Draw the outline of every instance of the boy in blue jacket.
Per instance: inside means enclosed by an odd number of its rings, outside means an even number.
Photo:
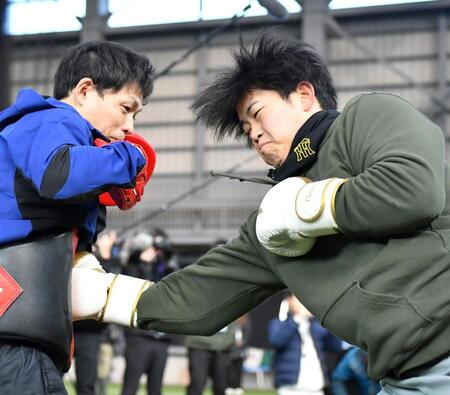
[[[99,194],[114,189],[120,197],[123,190],[136,187],[136,178],[147,165],[144,150],[138,145],[123,141],[133,130],[134,118],[141,109],[153,88],[153,67],[148,59],[121,45],[109,42],[89,42],[71,47],[61,61],[54,78],[54,97],[44,97],[29,88],[19,92],[16,102],[0,113],[0,287],[3,292],[0,297],[0,386],[2,394],[66,394],[61,375],[69,366],[72,331],[72,315],[70,302],[70,283],[74,251],[89,251],[97,234],[104,226],[105,208],[99,205]],[[96,139],[102,140],[107,144],[100,148],[93,144]]]

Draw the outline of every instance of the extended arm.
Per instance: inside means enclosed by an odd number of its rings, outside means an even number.
[[[240,236],[223,246],[217,247],[207,253],[195,263],[166,277],[146,291],[141,298],[138,305],[138,323],[140,328],[153,329],[167,332],[189,334],[211,335],[261,303],[270,296],[285,288],[262,255],[258,252],[260,248],[255,237],[250,235],[247,229],[247,224],[254,224],[254,213],[249,221],[241,229]]]
[[[127,276],[118,276],[117,280],[123,287],[112,287],[112,275],[99,272],[95,265],[87,269],[82,267],[74,268],[81,275],[72,280],[72,290],[77,289],[77,293],[72,295],[73,306],[80,305],[75,319],[91,318],[102,319],[101,312],[110,298],[109,310],[113,313],[104,315],[104,322],[134,323],[134,313],[137,312],[137,325],[144,329],[154,329],[164,332],[205,335],[212,335],[277,292],[285,288],[258,250],[256,237],[248,235],[245,224],[241,230],[240,236],[224,246],[216,247],[190,266],[169,275],[156,284],[149,284],[143,280],[133,281]],[[127,300],[127,307],[123,307],[119,302],[123,298]],[[89,276],[90,280],[83,281],[84,276]],[[141,294],[147,285],[150,286]]]

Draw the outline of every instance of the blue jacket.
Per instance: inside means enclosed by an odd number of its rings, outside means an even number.
[[[284,385],[291,385],[297,383],[298,378],[301,367],[300,362],[302,344],[298,330],[298,324],[290,314],[284,322],[274,318],[269,324],[268,333],[269,343],[275,348],[274,365],[274,384],[277,388]],[[341,340],[322,327],[317,319],[314,318],[310,320],[310,331],[324,374],[327,383],[327,370],[325,360],[325,352],[340,352],[342,344]]]
[[[38,235],[70,230],[78,226],[80,237],[90,241],[95,233],[99,210],[98,195],[113,185],[130,186],[134,184],[137,170],[145,164],[143,157],[135,147],[126,142],[114,142],[102,148],[93,146],[93,138],[106,138],[98,131],[71,106],[52,98],[44,98],[30,88],[20,91],[15,103],[0,113],[0,245]]]
[[[381,388],[378,382],[369,378],[367,374],[367,356],[363,351],[356,347],[352,347],[341,360],[332,374],[332,391],[334,395],[348,395],[349,393],[345,384],[350,381],[354,381],[358,387],[361,395],[374,395],[378,393]]]

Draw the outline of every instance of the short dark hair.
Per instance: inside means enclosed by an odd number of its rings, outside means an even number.
[[[270,90],[276,91],[285,99],[295,90],[300,82],[305,81],[311,83],[315,90],[315,94],[323,110],[337,109],[337,96],[331,76],[324,62],[311,46],[297,40],[275,38],[272,34],[265,33],[259,38],[250,49],[241,44],[239,51],[233,54],[235,61],[235,66],[218,75],[210,84],[199,93],[191,106],[197,121],[204,123],[208,127],[213,128],[215,137],[219,140],[228,135],[237,138],[246,137],[240,125],[236,108],[243,96],[255,89]]]
[[[92,79],[100,94],[107,89],[118,91],[124,87],[136,83],[145,101],[152,92],[154,69],[148,58],[135,52],[131,49],[118,43],[106,41],[90,41],[70,47],[63,57],[55,73],[53,95],[57,100],[68,96],[70,92],[78,83],[81,79],[87,77]]]

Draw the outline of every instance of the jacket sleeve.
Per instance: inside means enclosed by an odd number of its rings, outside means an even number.
[[[39,131],[37,139],[40,143],[32,145],[28,167],[26,171],[42,197],[50,199],[68,199],[79,198],[87,200],[93,198],[113,185],[130,186],[134,184],[137,170],[145,164],[144,159],[140,153],[133,145],[126,142],[115,142],[101,148],[92,146],[91,136],[77,125],[67,125],[63,122],[46,123],[46,130]]]
[[[382,237],[417,231],[425,227],[442,212],[445,202],[445,146],[442,131],[427,118],[413,107],[405,100],[395,95],[374,93],[363,95],[349,104],[341,118],[342,141],[337,143],[342,153],[342,160],[347,167],[346,171],[352,175],[349,179],[339,190],[336,196],[336,221],[341,231],[346,235],[352,237]]]
[[[333,334],[324,328],[322,327],[323,330],[320,332],[320,336],[321,342],[323,345],[323,352],[337,353],[341,351],[342,351],[342,341],[337,337]]]
[[[289,345],[291,340],[293,336],[299,336],[298,331],[298,324],[290,316],[286,321],[281,321],[278,319],[274,319],[269,323],[268,334],[268,338],[269,342],[274,348],[278,349],[282,349]]]
[[[214,248],[207,253],[195,263],[169,275],[145,291],[139,300],[137,307],[138,326],[144,329],[155,329],[163,332],[200,335],[212,335],[261,303],[266,299],[285,287],[258,252],[256,237],[249,235],[246,224],[244,224],[238,237],[225,245]]]

